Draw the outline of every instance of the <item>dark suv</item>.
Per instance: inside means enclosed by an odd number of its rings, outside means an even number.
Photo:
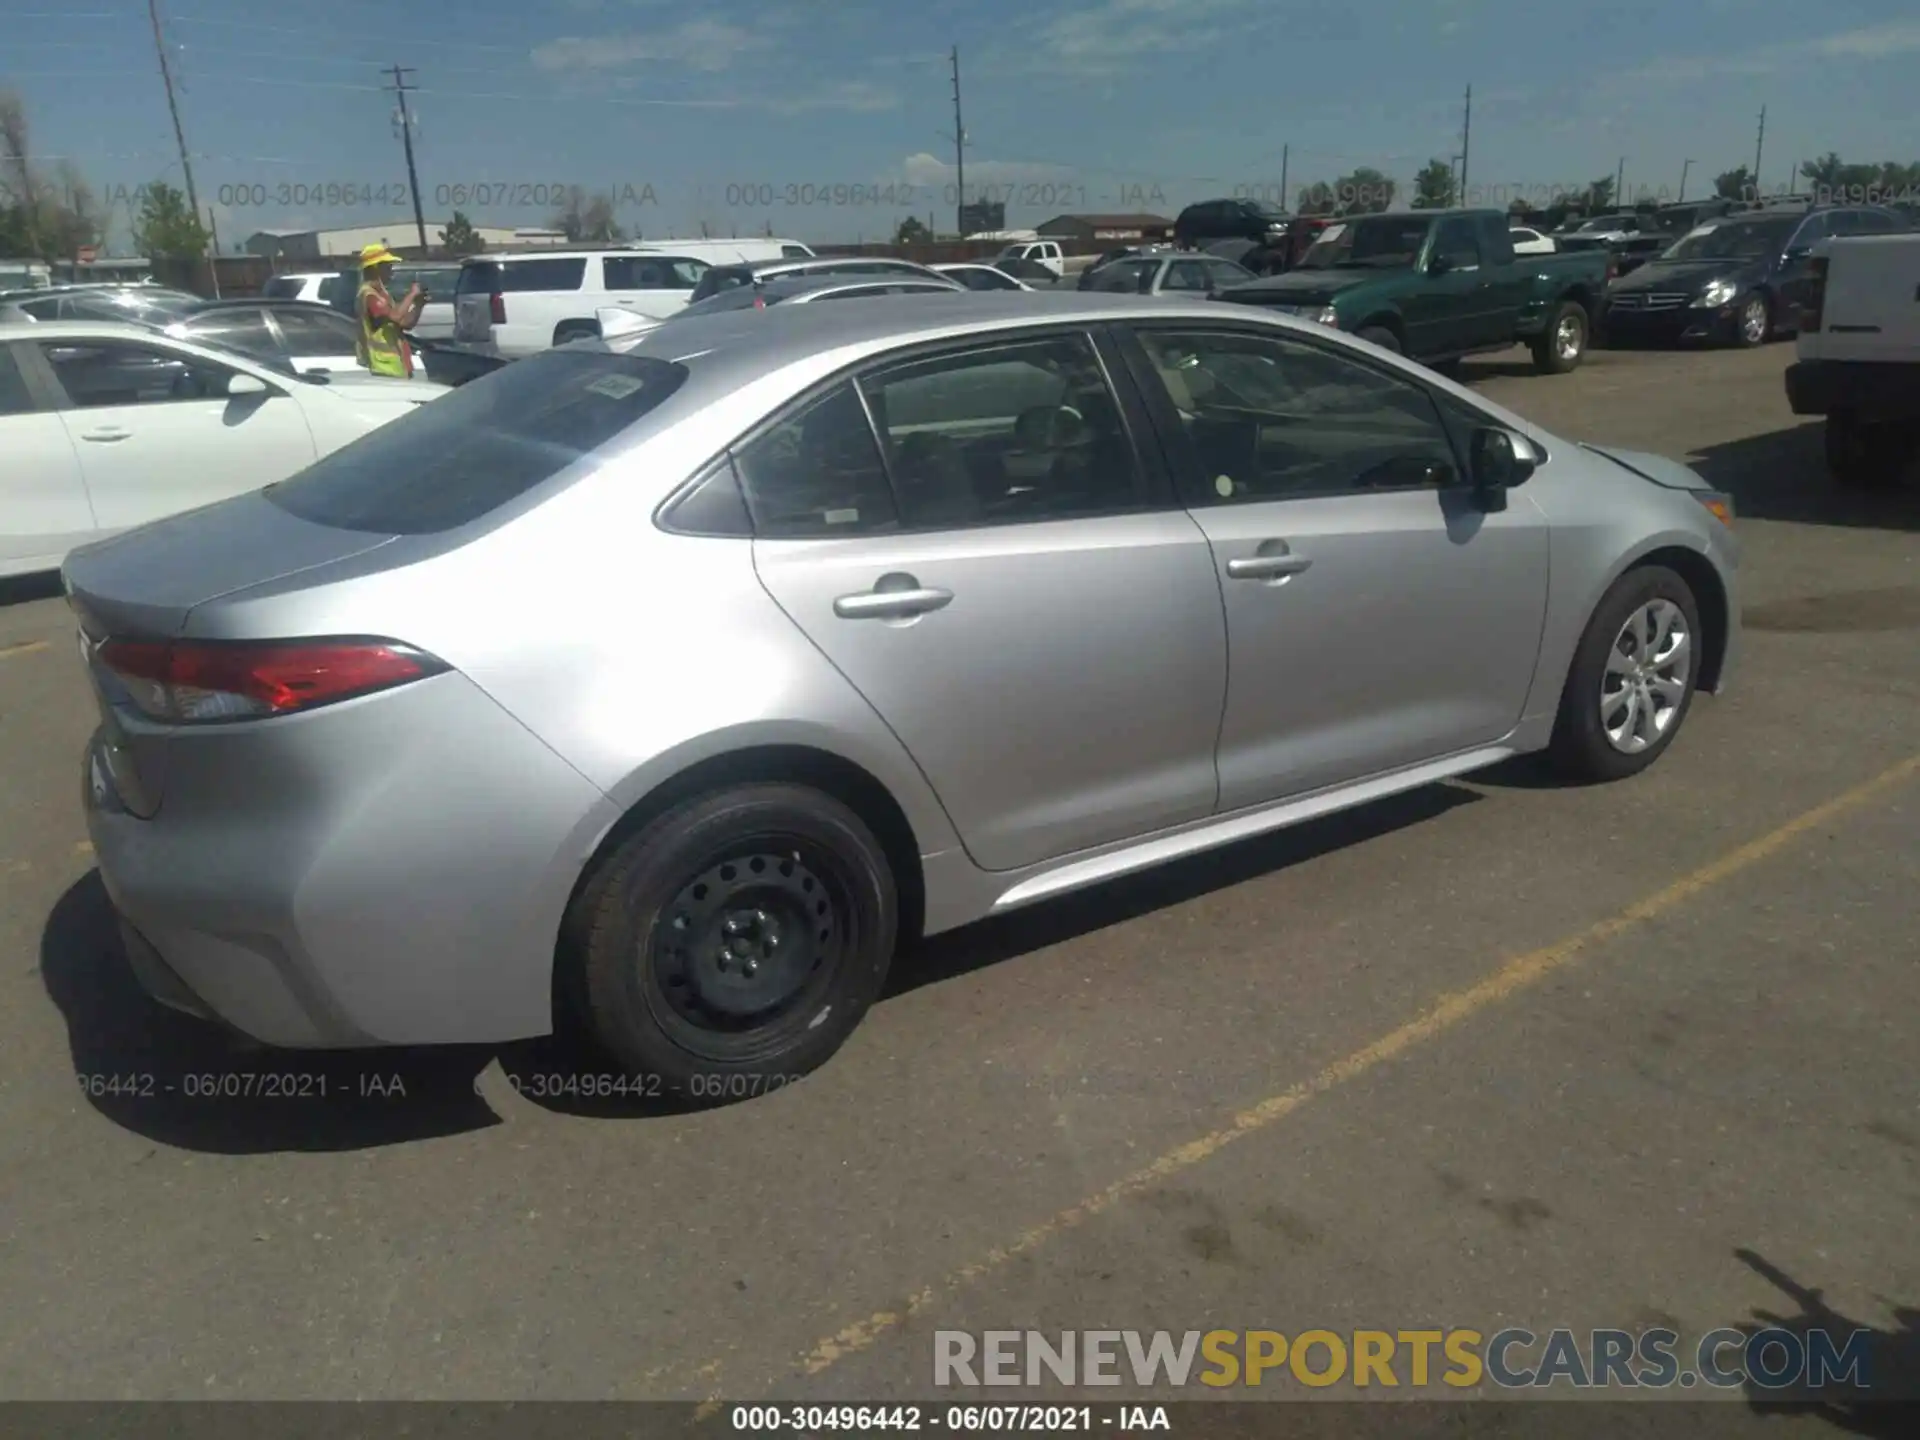
[[[1263,244],[1286,235],[1291,217],[1251,199],[1214,199],[1187,206],[1176,219],[1174,230],[1177,243],[1186,248],[1201,248],[1220,240],[1243,239]]]

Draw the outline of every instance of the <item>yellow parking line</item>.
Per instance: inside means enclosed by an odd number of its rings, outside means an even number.
[[[41,650],[47,649],[49,642],[42,640],[34,641],[18,642],[11,645],[0,646],[0,660]]]
[[[1304,1081],[1237,1114],[1226,1124],[1170,1151],[917,1292],[897,1309],[878,1312],[818,1341],[797,1363],[801,1372],[815,1375],[869,1348],[928,1307],[1119,1204],[1203,1162],[1236,1141],[1274,1125],[1323,1094],[1382,1065],[1566,967],[1587,950],[1683,904],[1708,889],[1775,854],[1802,835],[1840,817],[1920,773],[1920,754],[1915,756],[1698,869],[1613,916],[1552,945],[1518,956],[1466,989],[1443,996],[1425,1012]]]

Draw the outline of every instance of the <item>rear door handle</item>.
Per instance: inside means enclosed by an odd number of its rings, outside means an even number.
[[[1267,580],[1284,578],[1304,572],[1312,563],[1310,558],[1294,554],[1273,554],[1246,557],[1229,560],[1226,567],[1229,578],[1238,579]]]
[[[953,600],[953,592],[943,589],[917,586],[913,588],[877,590],[838,597],[832,606],[837,617],[847,619],[888,619],[913,617],[943,608]]]
[[[106,426],[97,428],[82,433],[81,438],[89,442],[106,443],[121,441],[131,437],[131,431],[116,427]]]

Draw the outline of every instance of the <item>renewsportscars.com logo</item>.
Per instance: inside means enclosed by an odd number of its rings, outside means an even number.
[[[1472,1388],[1486,1383],[1500,1389],[1756,1389],[1872,1392],[1872,1331],[1715,1330],[1687,1347],[1676,1330],[1554,1329],[1543,1335],[1513,1327],[1489,1335],[1458,1328],[1408,1330],[1200,1331],[935,1331],[933,1381],[939,1387],[1105,1386],[1238,1387]]]

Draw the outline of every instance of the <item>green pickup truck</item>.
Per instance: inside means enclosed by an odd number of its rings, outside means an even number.
[[[1294,270],[1219,292],[1219,300],[1267,306],[1332,325],[1424,363],[1445,365],[1467,355],[1528,343],[1540,372],[1565,373],[1580,365],[1611,278],[1611,259],[1604,250],[1515,256],[1506,216],[1502,211],[1455,209],[1367,215],[1330,224]]]

